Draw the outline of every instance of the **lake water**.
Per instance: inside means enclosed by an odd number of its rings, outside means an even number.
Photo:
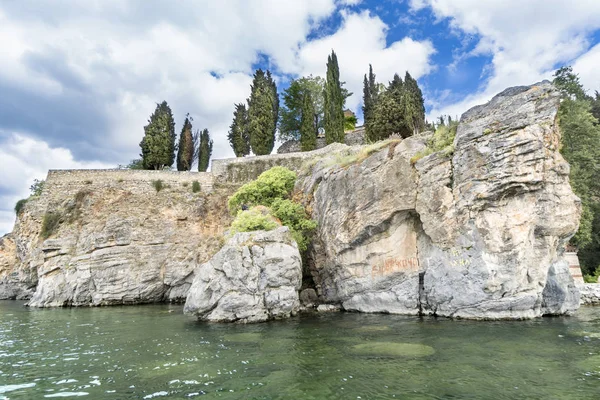
[[[255,325],[224,325],[200,323],[183,314],[180,306],[160,305],[104,308],[51,309],[28,309],[20,302],[0,301],[0,399],[86,398],[95,399],[206,398],[247,399],[600,399],[600,308],[583,308],[576,317],[547,318],[530,321],[494,322],[455,321],[443,319],[345,313],[306,315],[288,320]]]

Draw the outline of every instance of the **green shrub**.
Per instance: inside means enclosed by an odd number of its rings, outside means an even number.
[[[164,188],[163,181],[159,179],[160,180],[154,180],[152,181],[152,185],[155,189],[157,193],[161,191]]]
[[[280,220],[282,225],[289,226],[292,236],[297,243],[300,251],[305,251],[308,247],[310,240],[310,236],[317,226],[317,223],[309,217],[303,205],[287,199],[277,199],[272,204],[271,209],[274,217]]]
[[[18,201],[17,202],[14,208],[16,214],[19,215],[21,212],[26,203],[27,203],[28,199],[22,199]]]
[[[201,186],[199,182],[197,181],[193,181],[192,186],[192,191],[193,193],[197,193],[201,191]]]
[[[599,282],[600,272],[600,266],[598,266],[598,267],[593,274],[594,275],[585,274],[583,278],[585,283],[597,283]]]
[[[42,193],[45,184],[45,180],[42,180],[34,179],[34,183],[30,186],[31,196],[40,196]]]
[[[237,215],[231,226],[231,235],[240,232],[246,232],[262,230],[269,231],[281,226],[276,219],[272,216],[270,210],[266,207],[262,206],[258,206],[246,211],[238,211]]]
[[[49,237],[57,230],[60,225],[61,221],[61,217],[60,213],[56,212],[46,212],[43,219],[42,224],[41,233],[40,231],[40,236],[45,239]]]
[[[228,204],[230,212],[235,213],[241,209],[243,204],[249,207],[257,205],[270,206],[275,199],[288,197],[293,189],[296,178],[296,173],[284,167],[276,166],[264,172],[255,180],[242,186],[234,195],[230,197]]]
[[[413,166],[416,162],[425,157],[436,152],[443,151],[444,155],[448,156],[452,155],[454,151],[454,147],[453,143],[455,138],[458,126],[458,122],[454,121],[447,125],[439,125],[430,139],[427,143],[427,147],[413,156],[410,161]]]

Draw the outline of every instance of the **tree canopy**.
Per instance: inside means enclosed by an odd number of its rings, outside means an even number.
[[[340,75],[337,56],[333,50],[330,56],[328,56],[327,67],[327,76],[324,91],[324,122],[326,142],[329,144],[335,142],[344,142],[344,116],[343,109],[346,98],[342,90],[342,84],[340,81]]]
[[[144,129],[145,135],[140,143],[142,163],[145,169],[153,169],[157,170],[166,167],[172,167],[175,157],[176,143],[175,124],[171,110],[166,101],[157,105],[155,110]]]
[[[232,124],[230,126],[228,134],[228,140],[233,150],[236,157],[242,157],[250,154],[250,144],[247,129],[247,118],[248,120],[246,105],[241,103],[235,105],[234,115]]]
[[[258,69],[255,73],[251,87],[251,94],[248,100],[248,114],[247,131],[252,152],[256,155],[263,155],[270,154],[274,146],[279,109],[279,100],[276,85],[269,70],[265,73],[262,69]]]
[[[302,77],[291,81],[289,87],[283,91],[283,106],[281,109],[279,125],[279,136],[281,140],[300,139],[305,95],[309,93],[313,104],[314,113],[313,117],[316,134],[319,128],[323,128],[324,98],[324,92],[325,80],[318,76],[309,75],[308,77]]]
[[[213,145],[213,141],[210,137],[208,129],[205,129],[201,132],[200,137],[198,161],[198,171],[203,172],[207,171],[212,153]]]
[[[191,170],[192,165],[194,156],[194,147],[192,131],[191,117],[188,115],[185,120],[180,136],[179,140],[177,158],[177,163],[176,161],[178,171],[187,171]]]

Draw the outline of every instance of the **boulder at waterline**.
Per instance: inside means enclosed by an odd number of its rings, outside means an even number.
[[[184,312],[195,315],[201,320],[225,322],[258,322],[274,319],[286,318],[297,312],[300,305],[298,293],[302,282],[302,268],[300,252],[287,227],[282,227],[277,230],[236,233],[212,259],[198,267],[184,307]]]

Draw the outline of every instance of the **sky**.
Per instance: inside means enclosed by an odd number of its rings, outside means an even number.
[[[310,74],[325,76],[327,55],[333,50],[337,52],[342,80],[353,94],[346,104],[361,117],[362,79],[371,64],[379,82],[388,83],[395,73],[409,71],[423,89],[429,119],[443,114],[457,117],[474,105],[482,104],[507,87],[531,84],[551,77],[556,68],[571,64],[588,91],[600,90],[600,0],[195,0],[0,0],[0,235],[13,230],[15,201],[27,197],[33,179],[44,179],[48,169],[77,168],[112,168],[138,157],[144,126],[158,103],[166,99],[173,111],[178,135],[187,113],[194,118],[194,128],[208,128],[214,141],[213,158],[234,157],[226,138],[235,105],[248,98],[255,68],[271,69],[281,94],[292,79]]]

